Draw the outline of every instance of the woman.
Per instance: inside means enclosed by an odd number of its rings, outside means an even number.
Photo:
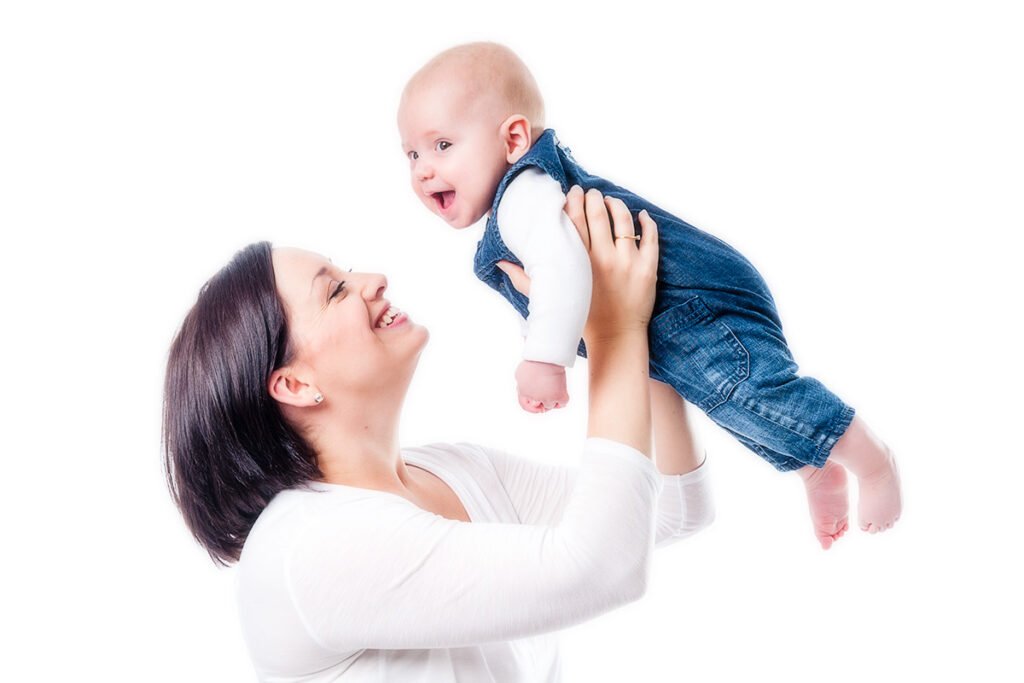
[[[660,542],[688,534],[711,519],[703,488],[703,470],[659,478],[652,462],[646,327],[652,310],[657,263],[657,226],[643,214],[644,238],[634,247],[632,220],[623,203],[573,188],[566,207],[592,257],[594,298],[584,335],[589,349],[590,395],[588,438],[579,470],[552,468],[465,443],[401,450],[397,442],[399,412],[428,333],[383,298],[387,283],[382,275],[342,272],[318,254],[260,244],[245,249],[205,286],[174,343],[168,365],[165,411],[166,458],[171,491],[196,538],[221,564],[237,561],[240,610],[245,637],[262,681],[354,680],[443,681],[558,680],[557,651],[550,633],[641,597],[644,591],[657,505]],[[696,462],[666,461],[680,473],[696,468]],[[672,488],[657,499],[663,482]]]

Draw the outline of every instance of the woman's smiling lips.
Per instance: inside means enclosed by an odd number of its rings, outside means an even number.
[[[389,330],[402,325],[408,321],[408,316],[404,313],[400,312],[393,320],[391,324],[380,329],[385,330]]]
[[[398,325],[408,320],[408,316],[395,307],[388,301],[385,300],[385,304],[376,319],[373,325],[375,329],[389,329]],[[390,324],[388,321],[390,318]]]

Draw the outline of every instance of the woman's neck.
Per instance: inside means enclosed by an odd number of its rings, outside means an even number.
[[[406,489],[409,481],[408,474],[400,453],[398,419],[401,406],[393,403],[376,405],[362,400],[358,405],[325,405],[314,424],[310,426],[309,435],[317,454],[318,464],[325,482],[400,493]]]

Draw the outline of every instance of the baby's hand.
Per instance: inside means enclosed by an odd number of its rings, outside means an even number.
[[[565,368],[554,364],[525,360],[519,364],[515,374],[518,388],[519,402],[523,409],[535,413],[541,413],[550,409],[564,407],[567,403],[569,398],[567,392]]]

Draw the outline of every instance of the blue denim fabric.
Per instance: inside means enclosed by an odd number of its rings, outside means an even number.
[[[510,168],[499,184],[486,228],[476,250],[474,269],[480,279],[503,295],[525,319],[528,315],[528,299],[515,290],[507,276],[496,265],[500,259],[523,265],[501,240],[497,222],[497,209],[508,183],[526,167],[538,167],[559,182],[564,193],[574,184],[623,200],[633,215],[636,232],[641,232],[635,216],[645,208],[658,225],[660,257],[656,300],[650,329],[650,376],[673,386],[678,393],[781,472],[809,465],[822,468],[833,446],[853,419],[854,411],[815,379],[801,376],[786,343],[774,301],[762,277],[746,259],[726,243],[694,227],[627,190],[582,169],[549,128],[535,142],[526,155]],[[587,355],[581,340],[578,355]]]

